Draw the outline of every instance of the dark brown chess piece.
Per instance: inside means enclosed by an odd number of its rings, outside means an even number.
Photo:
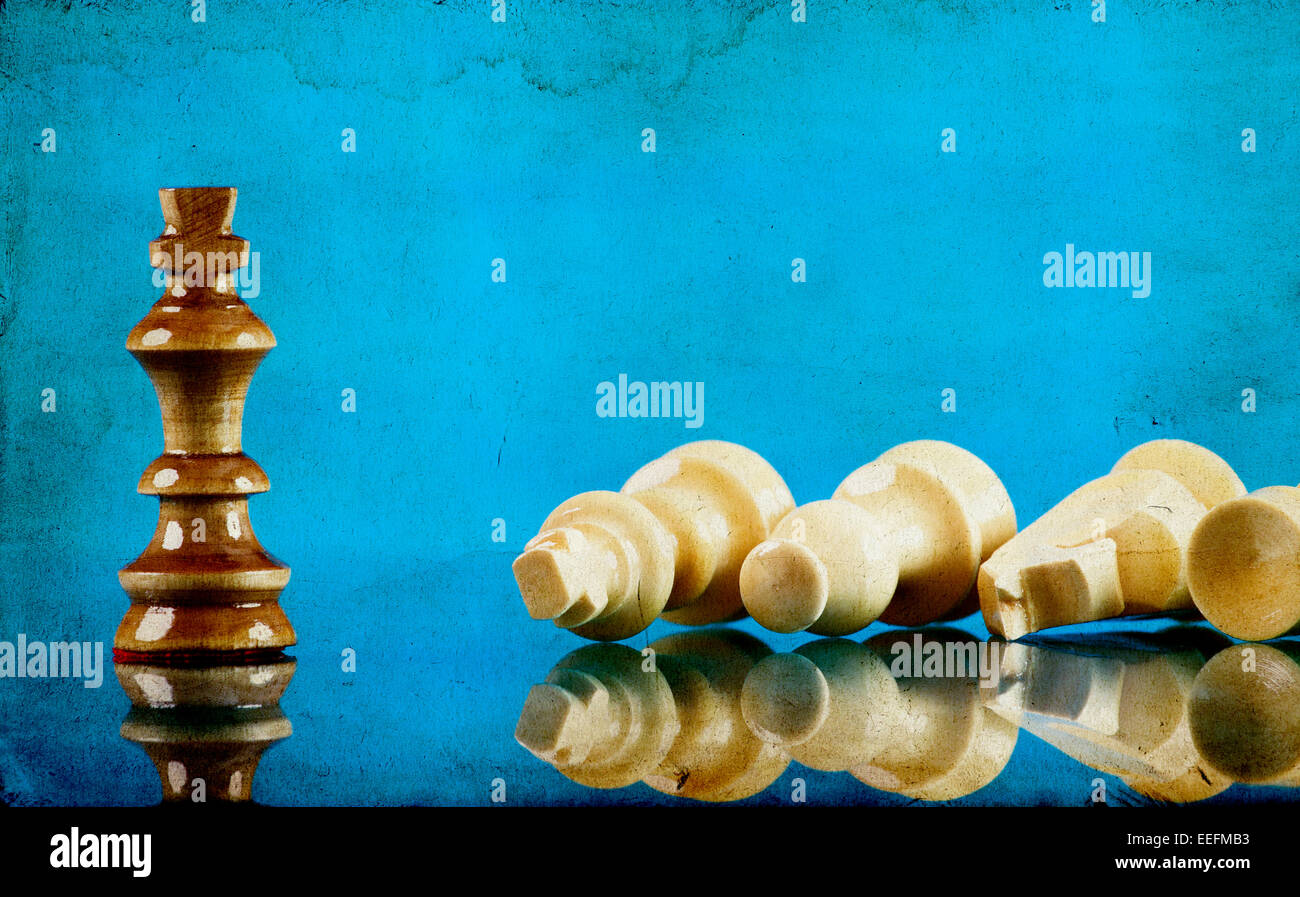
[[[230,232],[237,190],[225,187],[160,189],[166,229],[150,246],[152,265],[165,273],[166,292],[128,336],[127,347],[153,381],[163,417],[165,451],[144,472],[137,491],[160,497],[159,521],[150,545],[118,575],[132,602],[116,634],[115,647],[118,660],[186,657],[217,652],[248,652],[249,656],[269,655],[295,643],[295,634],[277,599],[289,579],[290,570],[264,550],[253,533],[247,511],[247,496],[269,490],[269,480],[261,467],[241,450],[242,416],[247,389],[256,367],[276,343],[273,335],[236,292],[236,275],[249,261],[249,243]]]
[[[116,676],[133,705],[121,727],[121,736],[139,745],[147,753],[161,778],[163,803],[243,803],[251,800],[253,778],[265,749],[291,735],[293,727],[278,704],[294,673],[297,662],[282,656],[263,663],[194,667],[160,666],[139,663],[115,664]]]

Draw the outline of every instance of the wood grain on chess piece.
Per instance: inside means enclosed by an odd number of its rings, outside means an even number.
[[[166,274],[166,292],[128,336],[127,347],[152,379],[162,413],[165,452],[146,468],[137,491],[160,497],[160,515],[153,539],[141,555],[118,573],[132,603],[116,634],[115,647],[119,659],[169,654],[176,657],[222,651],[275,652],[296,642],[294,632],[277,599],[291,571],[262,548],[251,529],[246,497],[270,489],[265,471],[241,450],[243,404],[252,375],[276,341],[271,332],[236,293],[234,274],[248,262],[248,242],[230,232],[237,190],[225,187],[165,188],[159,191],[166,226],[163,234],[150,244],[151,264]]]

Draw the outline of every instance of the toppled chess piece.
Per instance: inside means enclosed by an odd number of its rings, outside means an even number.
[[[165,272],[166,292],[128,336],[127,347],[153,381],[162,413],[166,449],[143,473],[137,491],[160,497],[159,521],[149,547],[118,576],[132,603],[118,629],[114,645],[119,659],[167,654],[175,657],[234,651],[274,653],[295,643],[295,634],[277,599],[291,572],[261,547],[248,521],[247,496],[270,489],[264,470],[241,450],[243,402],[254,371],[275,343],[272,333],[235,292],[235,274],[248,263],[248,242],[230,232],[236,197],[235,188],[168,188],[159,190],[166,229],[150,246],[151,264]]]
[[[944,441],[915,441],[899,445],[847,476],[830,499],[802,505],[783,517],[770,537],[751,550],[741,570],[740,587],[746,610],[765,628],[784,633],[806,630],[823,636],[851,635],[879,618],[890,624],[912,626],[939,620],[960,606],[974,588],[979,565],[1016,532],[1015,512],[1007,492],[994,472],[972,453]]]
[[[675,633],[650,644],[655,664],[665,677],[672,692],[680,729],[660,767],[643,782],[663,794],[711,802],[740,801],[766,790],[787,770],[790,759],[787,752],[754,737],[744,722],[740,707],[741,689],[753,664],[772,653],[758,638],[721,628]]]
[[[281,656],[260,664],[232,664],[204,667],[186,667],[115,663],[116,676],[133,705],[121,727],[122,737],[140,746],[153,762],[161,781],[163,804],[240,803],[251,801],[254,775],[266,748],[292,735],[292,725],[278,705],[293,676],[297,661]]]
[[[624,645],[589,645],[567,655],[527,697],[516,728],[516,741],[573,781],[594,788],[620,788],[639,782],[668,795],[712,802],[735,801],[757,794],[772,784],[789,766],[787,753],[752,736],[740,713],[740,689],[755,661],[770,654],[770,649],[751,636],[722,629],[675,634],[652,643],[644,654]]]
[[[868,761],[886,746],[901,715],[901,700],[887,660],[853,641],[826,638],[801,645],[795,652],[775,654],[759,661],[746,677],[740,702],[745,722],[759,739],[789,751],[793,759],[807,767],[828,772],[841,772]]]
[[[1233,638],[1256,641],[1278,637],[1300,627],[1300,488],[1274,485],[1219,504],[1200,521],[1191,537],[1189,548],[1188,581],[1193,602],[1210,623]]]
[[[1133,614],[1191,610],[1193,605],[1187,582],[1187,551],[1192,532],[1208,509],[1246,493],[1243,484],[1227,463],[1204,447],[1178,440],[1155,440],[1132,449],[1119,460],[1110,473],[1079,488],[996,551],[980,568],[978,588],[983,615],[989,631],[1013,640],[1042,629]]]
[[[767,537],[775,523],[795,504],[779,474],[754,451],[719,440],[684,444],[635,472],[619,492],[597,491],[583,493],[564,502],[549,515],[512,567],[528,612],[535,619],[548,619],[585,637],[605,641],[625,639],[645,629],[657,617],[684,624],[708,624],[744,616],[738,583],[740,565],[750,548]]]

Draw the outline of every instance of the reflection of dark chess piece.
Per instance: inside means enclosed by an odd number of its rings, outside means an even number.
[[[133,705],[121,727],[121,736],[139,745],[149,756],[160,776],[164,803],[245,802],[251,800],[253,778],[265,749],[293,733],[291,724],[278,704],[294,673],[296,661],[283,657],[261,664],[196,668],[155,666],[146,664],[115,664],[115,674]]]
[[[738,706],[741,685],[754,660],[770,652],[754,638],[721,630],[676,634],[653,643],[646,655],[622,645],[591,645],[570,653],[553,668],[545,682],[530,690],[515,732],[519,743],[575,782],[594,788],[620,788],[640,781],[666,794],[713,802],[741,800],[767,788],[788,766],[788,755],[754,737],[745,725]]]
[[[276,342],[269,329],[237,295],[233,277],[248,261],[248,242],[230,233],[236,195],[234,188],[174,188],[159,191],[167,229],[151,246],[151,263],[166,273],[166,292],[128,336],[127,347],[152,378],[162,412],[166,451],[144,471],[137,491],[160,497],[159,521],[150,545],[118,575],[132,602],[114,639],[119,658],[142,654],[201,654],[214,651],[276,652],[295,643],[295,634],[277,600],[291,571],[260,547],[249,522],[246,497],[269,489],[267,475],[241,448],[242,414],[246,392],[255,369]]]

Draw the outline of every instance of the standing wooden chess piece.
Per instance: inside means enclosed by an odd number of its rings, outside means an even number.
[[[270,330],[239,297],[234,284],[236,273],[248,263],[248,242],[230,232],[237,192],[234,188],[163,188],[159,194],[167,228],[150,246],[152,265],[166,272],[166,293],[130,333],[126,346],[153,380],[162,413],[166,450],[143,473],[137,491],[160,497],[159,522],[148,548],[118,575],[132,602],[114,640],[118,659],[239,651],[271,654],[296,643],[295,634],[277,599],[291,572],[259,545],[249,522],[246,496],[270,489],[265,471],[241,450],[242,413],[247,389],[256,367],[276,343]]]

